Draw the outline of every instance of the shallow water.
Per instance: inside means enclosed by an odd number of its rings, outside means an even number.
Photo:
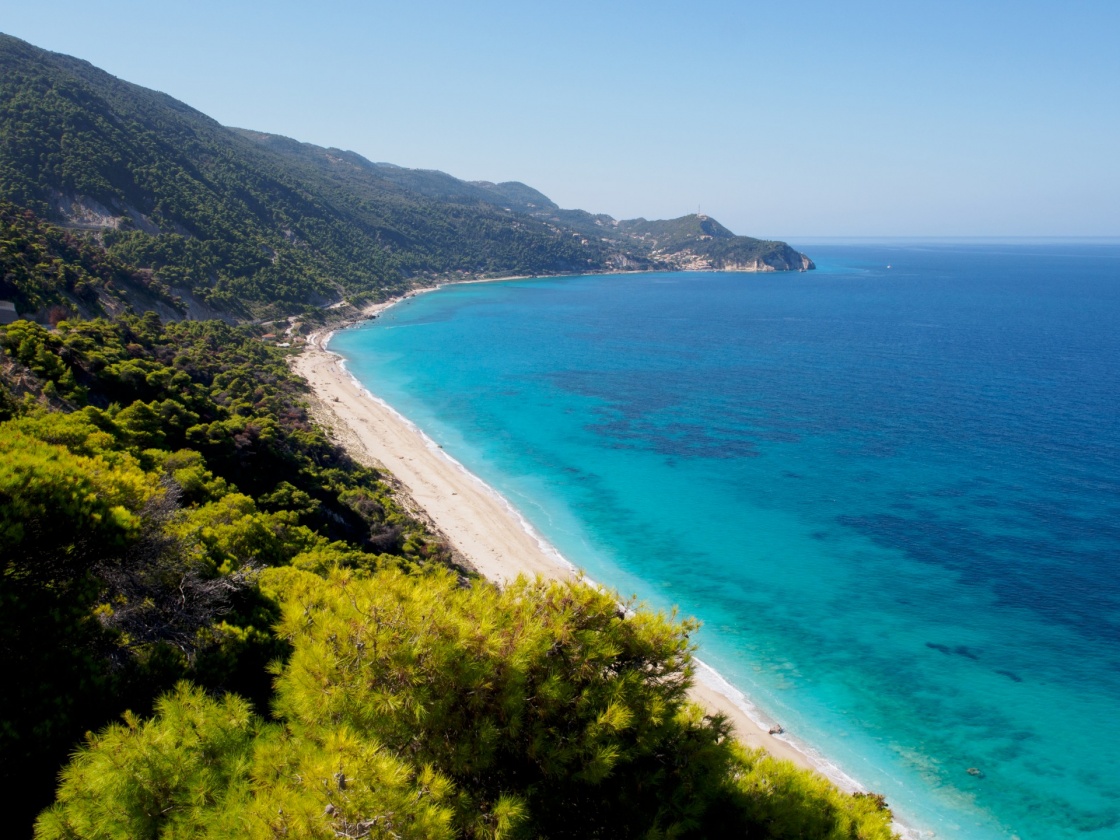
[[[1120,245],[1058,242],[1038,245],[882,244],[803,246],[818,263],[817,272],[775,275],[693,273],[552,279],[455,286],[399,304],[371,324],[338,334],[332,343],[358,378],[514,503],[565,556],[601,582],[702,619],[701,655],[789,731],[887,799],[906,822],[945,837],[1120,838],[1120,722],[1120,374]]]

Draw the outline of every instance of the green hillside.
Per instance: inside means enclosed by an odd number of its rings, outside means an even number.
[[[693,267],[742,267],[754,259],[762,270],[809,267],[789,247],[736,236],[714,248],[701,234],[674,236],[667,246],[644,234],[643,222],[622,222],[576,210],[561,210],[540,192],[520,183],[465,182],[444,173],[373,163],[353,153],[246,130],[228,128],[171,97],[122,81],[81,60],[40,50],[16,38],[0,35],[0,198],[72,230],[85,231],[115,259],[144,272],[189,310],[219,311],[240,318],[289,313],[343,299],[378,299],[412,286],[465,277]]]
[[[750,838],[780,840],[889,840],[891,815],[878,796],[843,794],[822,778],[736,744],[724,719],[707,716],[688,701],[695,623],[652,613],[589,584],[522,581],[502,589],[451,567],[449,549],[402,509],[383,476],[352,461],[306,414],[303,383],[291,374],[282,351],[262,342],[252,330],[211,321],[164,324],[152,314],[60,323],[54,331],[22,320],[0,328],[0,709],[0,800],[8,835],[41,838],[384,838]]]
[[[402,186],[356,156],[306,154],[295,141],[264,142],[245,133],[229,129],[170,97],[121,81],[77,59],[41,51],[12,37],[0,36],[0,197],[54,221],[98,231],[109,252],[133,265],[154,270],[156,278],[183,295],[193,295],[215,307],[245,316],[269,307],[290,310],[302,303],[326,303],[344,294],[383,295],[405,287],[412,277],[464,273],[538,273],[604,269],[608,255],[542,223],[521,218],[513,223],[510,212],[468,194],[443,201]]]
[[[184,678],[215,691],[237,691],[266,712],[272,692],[267,664],[286,650],[273,631],[274,609],[257,594],[254,570],[275,564],[367,566],[421,564],[446,557],[446,550],[398,507],[380,475],[355,463],[311,421],[301,404],[305,386],[290,373],[283,356],[247,330],[213,321],[164,324],[153,314],[61,323],[55,331],[21,320],[0,329],[0,676],[0,804],[6,815],[6,836],[26,836],[35,812],[50,803],[59,770],[87,731],[103,727],[128,709],[144,714],[158,695]]]
[[[89,241],[44,221],[29,211],[0,200],[0,299],[12,302],[21,316],[47,323],[78,315],[88,317],[117,313],[128,310],[158,310],[180,318],[187,314],[186,304],[147,272],[138,271]]]
[[[813,262],[783,242],[738,236],[712,218],[697,214],[670,220],[649,221],[644,219],[629,220],[618,223],[619,231],[639,239],[648,246],[651,258],[676,264],[682,267],[701,267],[716,270],[807,270],[815,268]]]

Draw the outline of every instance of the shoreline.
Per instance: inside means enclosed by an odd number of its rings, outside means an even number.
[[[390,473],[400,485],[407,505],[447,540],[460,560],[487,579],[500,585],[522,574],[564,580],[576,578],[580,572],[547,542],[502,495],[481,480],[426,436],[416,425],[362,386],[346,368],[343,358],[326,347],[337,326],[309,334],[304,350],[293,359],[293,369],[307,380],[315,397],[313,412],[352,457]],[[861,789],[856,782],[822,760],[816,760],[787,738],[769,733],[773,724],[710,666],[697,659],[696,678],[690,695],[708,711],[723,713],[731,722],[737,738],[748,747],[761,747],[773,756],[821,774],[848,792]],[[412,297],[440,287],[412,291],[398,299],[365,307],[359,320],[367,320]],[[498,278],[473,282],[497,282]]]
[[[436,286],[414,290],[392,300],[367,306],[360,315],[331,324],[309,335],[303,351],[292,359],[293,369],[308,381],[313,395],[312,412],[334,439],[359,461],[388,472],[403,503],[451,546],[456,560],[499,586],[522,574],[560,580],[580,577],[580,571],[547,542],[507,499],[446,452],[410,420],[363,386],[346,367],[344,358],[326,348],[335,331],[368,320],[414,296],[440,289]],[[770,732],[777,724],[706,662],[694,657],[696,669],[690,697],[709,713],[721,713],[730,721],[735,737],[748,748],[761,748],[774,757],[821,775],[849,794],[867,789],[817,751],[782,732]],[[895,817],[894,830],[903,838],[924,836]],[[510,277],[464,282],[492,282],[519,279]]]

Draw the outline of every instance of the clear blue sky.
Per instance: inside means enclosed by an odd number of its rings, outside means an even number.
[[[795,239],[818,235],[1120,235],[1120,4],[1117,0],[817,2],[488,2],[213,2],[0,0],[0,31],[82,58],[134,83],[164,91],[224,122],[356,151],[374,160],[446,171],[464,179],[523,180],[563,205],[628,217],[665,218],[703,209],[739,233]]]

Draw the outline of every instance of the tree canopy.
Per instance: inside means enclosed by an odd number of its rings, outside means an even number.
[[[612,595],[587,584],[519,580],[504,591],[480,582],[466,587],[449,571],[432,568],[419,572],[334,570],[325,577],[289,567],[262,574],[261,588],[283,605],[280,632],[294,647],[288,663],[277,666],[276,721],[267,724],[236,697],[212,698],[185,683],[159,701],[153,719],[132,716],[90,738],[64,772],[57,803],[37,821],[38,838],[299,837],[447,838],[731,837],[887,839],[889,816],[872,797],[846,797],[823,780],[734,743],[723,720],[707,718],[684,695],[690,679],[690,623],[642,611],[627,615]]]

